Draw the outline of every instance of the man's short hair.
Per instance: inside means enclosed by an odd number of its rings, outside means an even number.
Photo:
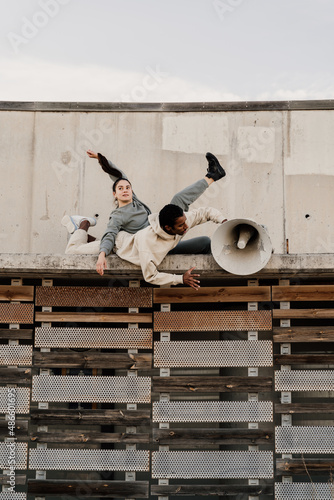
[[[167,226],[173,227],[175,223],[176,220],[184,215],[183,209],[180,207],[176,205],[172,204],[168,204],[163,207],[159,213],[159,222],[162,229],[164,229],[166,225]]]

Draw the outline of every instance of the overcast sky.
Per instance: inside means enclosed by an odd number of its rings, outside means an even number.
[[[313,99],[332,99],[334,95],[334,67],[332,54],[334,45],[334,0],[0,0],[1,9],[0,24],[1,43],[0,88],[0,101],[29,101],[162,102]]]

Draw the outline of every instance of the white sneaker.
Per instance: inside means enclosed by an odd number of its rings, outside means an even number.
[[[87,220],[90,224],[90,226],[95,226],[97,222],[96,218],[92,217],[86,217],[78,215],[74,215],[70,216],[66,215],[62,218],[61,223],[64,227],[65,226],[70,234],[74,233],[79,227],[82,221],[83,221]]]

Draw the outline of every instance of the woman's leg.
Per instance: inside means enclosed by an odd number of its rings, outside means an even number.
[[[88,233],[83,229],[78,229],[72,234],[66,247],[65,254],[89,254],[98,255],[100,246],[100,240],[96,240],[94,241],[88,242]]]
[[[169,254],[211,254],[211,241],[209,237],[205,236],[201,236],[184,241],[180,241],[175,248],[170,251]]]
[[[170,203],[178,206],[186,212],[189,210],[189,205],[198,199],[205,191],[209,187],[209,182],[204,178],[203,178],[174,195]]]

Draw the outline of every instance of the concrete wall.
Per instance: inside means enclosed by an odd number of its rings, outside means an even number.
[[[334,165],[334,109],[271,109],[270,102],[260,110],[249,111],[245,102],[244,109],[219,111],[209,110],[194,111],[189,105],[179,105],[178,111],[127,109],[122,110],[74,111],[69,107],[61,111],[53,111],[52,105],[42,110],[30,111],[16,103],[15,108],[0,106],[1,148],[0,164],[1,174],[1,193],[0,197],[1,223],[0,246],[2,253],[63,253],[67,240],[67,232],[59,223],[64,214],[100,215],[98,225],[90,232],[98,237],[102,235],[112,208],[111,182],[95,160],[89,159],[85,152],[89,148],[102,153],[127,172],[137,195],[156,212],[169,201],[174,193],[204,175],[207,167],[205,152],[210,151],[217,155],[227,170],[227,177],[211,186],[194,206],[209,205],[220,209],[228,219],[239,217],[252,219],[267,226],[276,254],[287,253],[287,239],[289,253],[297,254],[314,253],[329,253],[334,251],[333,219]],[[212,234],[216,225],[210,224],[192,231],[191,235]]]

